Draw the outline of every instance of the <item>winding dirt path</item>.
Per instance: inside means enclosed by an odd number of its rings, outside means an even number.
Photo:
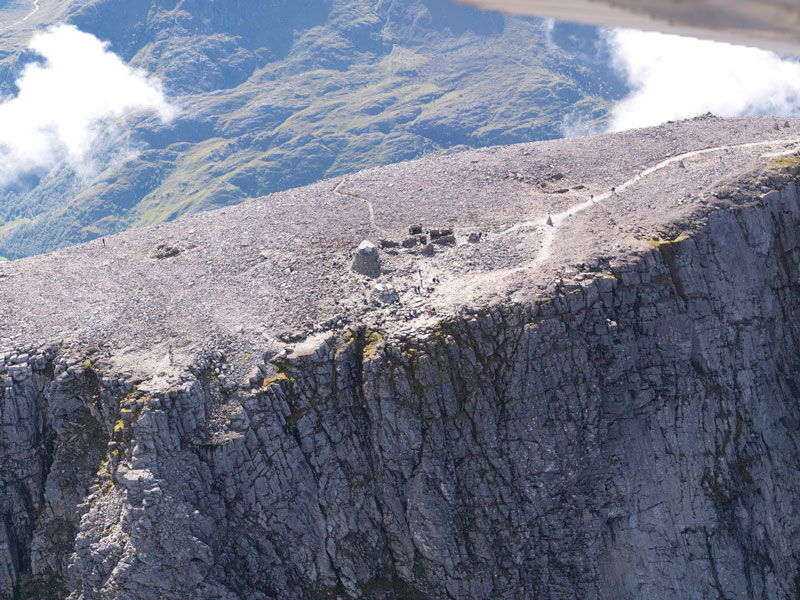
[[[31,3],[34,9],[23,18],[16,22],[5,26],[0,27],[0,31],[3,31],[21,24],[26,21],[32,16],[40,10],[39,0],[31,0]]]
[[[368,210],[369,216],[370,227],[374,230],[386,236],[390,236],[389,232],[377,225],[373,206],[370,200],[361,196],[347,192],[340,191],[340,188],[348,181],[344,177],[336,186],[333,191],[334,195],[347,197],[359,200],[365,204]]]
[[[585,210],[612,197],[614,193],[608,191],[590,198],[559,213],[544,216],[515,224],[492,235],[494,239],[500,238],[529,229],[537,230],[541,235],[540,246],[532,259],[521,264],[488,272],[461,273],[456,277],[451,277],[437,286],[435,296],[443,295],[458,299],[462,302],[479,290],[491,290],[483,285],[498,279],[534,269],[552,258],[552,247],[559,233],[559,229],[568,219]],[[781,151],[761,154],[762,157],[776,157],[797,153],[800,149],[800,138],[794,138],[723,145],[690,151],[667,158],[637,173],[632,177],[616,186],[615,193],[622,193],[651,175],[683,160],[712,153],[761,147],[772,147],[785,146]],[[341,190],[347,182],[346,176],[340,180],[332,192],[337,196],[355,199],[365,204],[369,214],[369,223],[372,230],[388,237],[392,234],[376,223],[375,212],[371,201],[360,195]],[[427,273],[421,280],[425,281],[437,270],[423,269]],[[420,269],[419,265],[414,269]]]
[[[498,279],[534,269],[552,257],[552,246],[558,234],[559,227],[569,218],[594,205],[609,199],[613,194],[608,191],[559,213],[519,223],[494,234],[495,239],[529,228],[538,230],[542,233],[541,246],[533,259],[517,266],[493,270],[489,272],[474,272],[447,279],[438,287],[436,295],[443,294],[455,299],[459,299],[461,304],[478,290],[491,290],[485,286]],[[762,154],[761,157],[776,157],[797,153],[800,149],[800,139],[782,139],[720,146],[691,151],[665,159],[653,166],[645,169],[616,187],[616,192],[622,192],[654,173],[687,158],[726,150],[776,146],[787,146],[783,151]],[[548,224],[548,217],[552,224]]]
[[[611,197],[614,193],[610,191],[601,194],[582,203],[573,206],[563,212],[534,220],[519,223],[497,234],[499,236],[504,236],[524,228],[533,227],[538,228],[543,231],[542,247],[535,258],[529,263],[501,271],[502,274],[508,274],[535,267],[551,257],[551,247],[560,225],[568,218],[594,205]],[[800,139],[789,139],[787,140],[772,140],[730,145],[725,145],[687,152],[664,160],[642,171],[616,187],[616,192],[621,192],[634,185],[650,175],[673,164],[695,156],[734,149],[743,149],[763,146],[792,145],[793,148],[780,152],[761,155],[767,157],[776,157],[797,152]]]

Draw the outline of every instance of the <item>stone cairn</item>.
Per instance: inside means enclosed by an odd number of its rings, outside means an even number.
[[[372,278],[376,278],[380,276],[381,271],[379,253],[375,245],[366,240],[361,242],[353,257],[352,270],[358,273]]]

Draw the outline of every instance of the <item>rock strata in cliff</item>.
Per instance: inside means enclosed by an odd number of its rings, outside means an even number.
[[[800,121],[704,118],[621,134],[482,150],[377,169],[157,227],[0,266],[0,374],[0,598],[522,598],[790,598],[797,593],[800,476],[795,467],[800,428],[797,319],[800,276],[800,200],[797,192]],[[381,258],[377,277],[350,270],[364,239]]]

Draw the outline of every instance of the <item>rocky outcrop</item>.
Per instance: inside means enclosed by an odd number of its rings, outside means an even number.
[[[75,349],[4,353],[0,402],[0,511],[0,598],[255,598],[789,598],[797,595],[800,513],[796,447],[800,443],[799,366],[800,205],[794,182],[729,210],[711,211],[702,229],[688,237],[652,240],[653,249],[612,267],[598,265],[534,302],[497,304],[443,319],[433,328],[408,335],[361,325],[328,333],[266,361],[239,386],[225,375],[230,363],[220,353],[200,357],[178,384],[166,389],[98,369]]]

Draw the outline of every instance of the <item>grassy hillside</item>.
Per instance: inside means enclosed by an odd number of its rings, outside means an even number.
[[[167,127],[150,118],[139,119],[126,143],[142,150],[124,160],[113,160],[121,141],[109,134],[93,156],[99,174],[87,182],[64,165],[18,183],[0,197],[0,255],[15,258],[153,223],[373,166],[472,147],[562,137],[565,125],[597,126],[606,118],[609,104],[624,92],[600,50],[595,29],[564,24],[551,29],[538,20],[504,17],[436,0],[226,0],[93,0],[68,3],[44,0],[39,18],[44,23],[50,11],[107,41],[127,62],[161,76],[170,99],[181,107],[181,115]],[[27,57],[10,51],[0,64],[6,92],[13,92],[13,77]]]

